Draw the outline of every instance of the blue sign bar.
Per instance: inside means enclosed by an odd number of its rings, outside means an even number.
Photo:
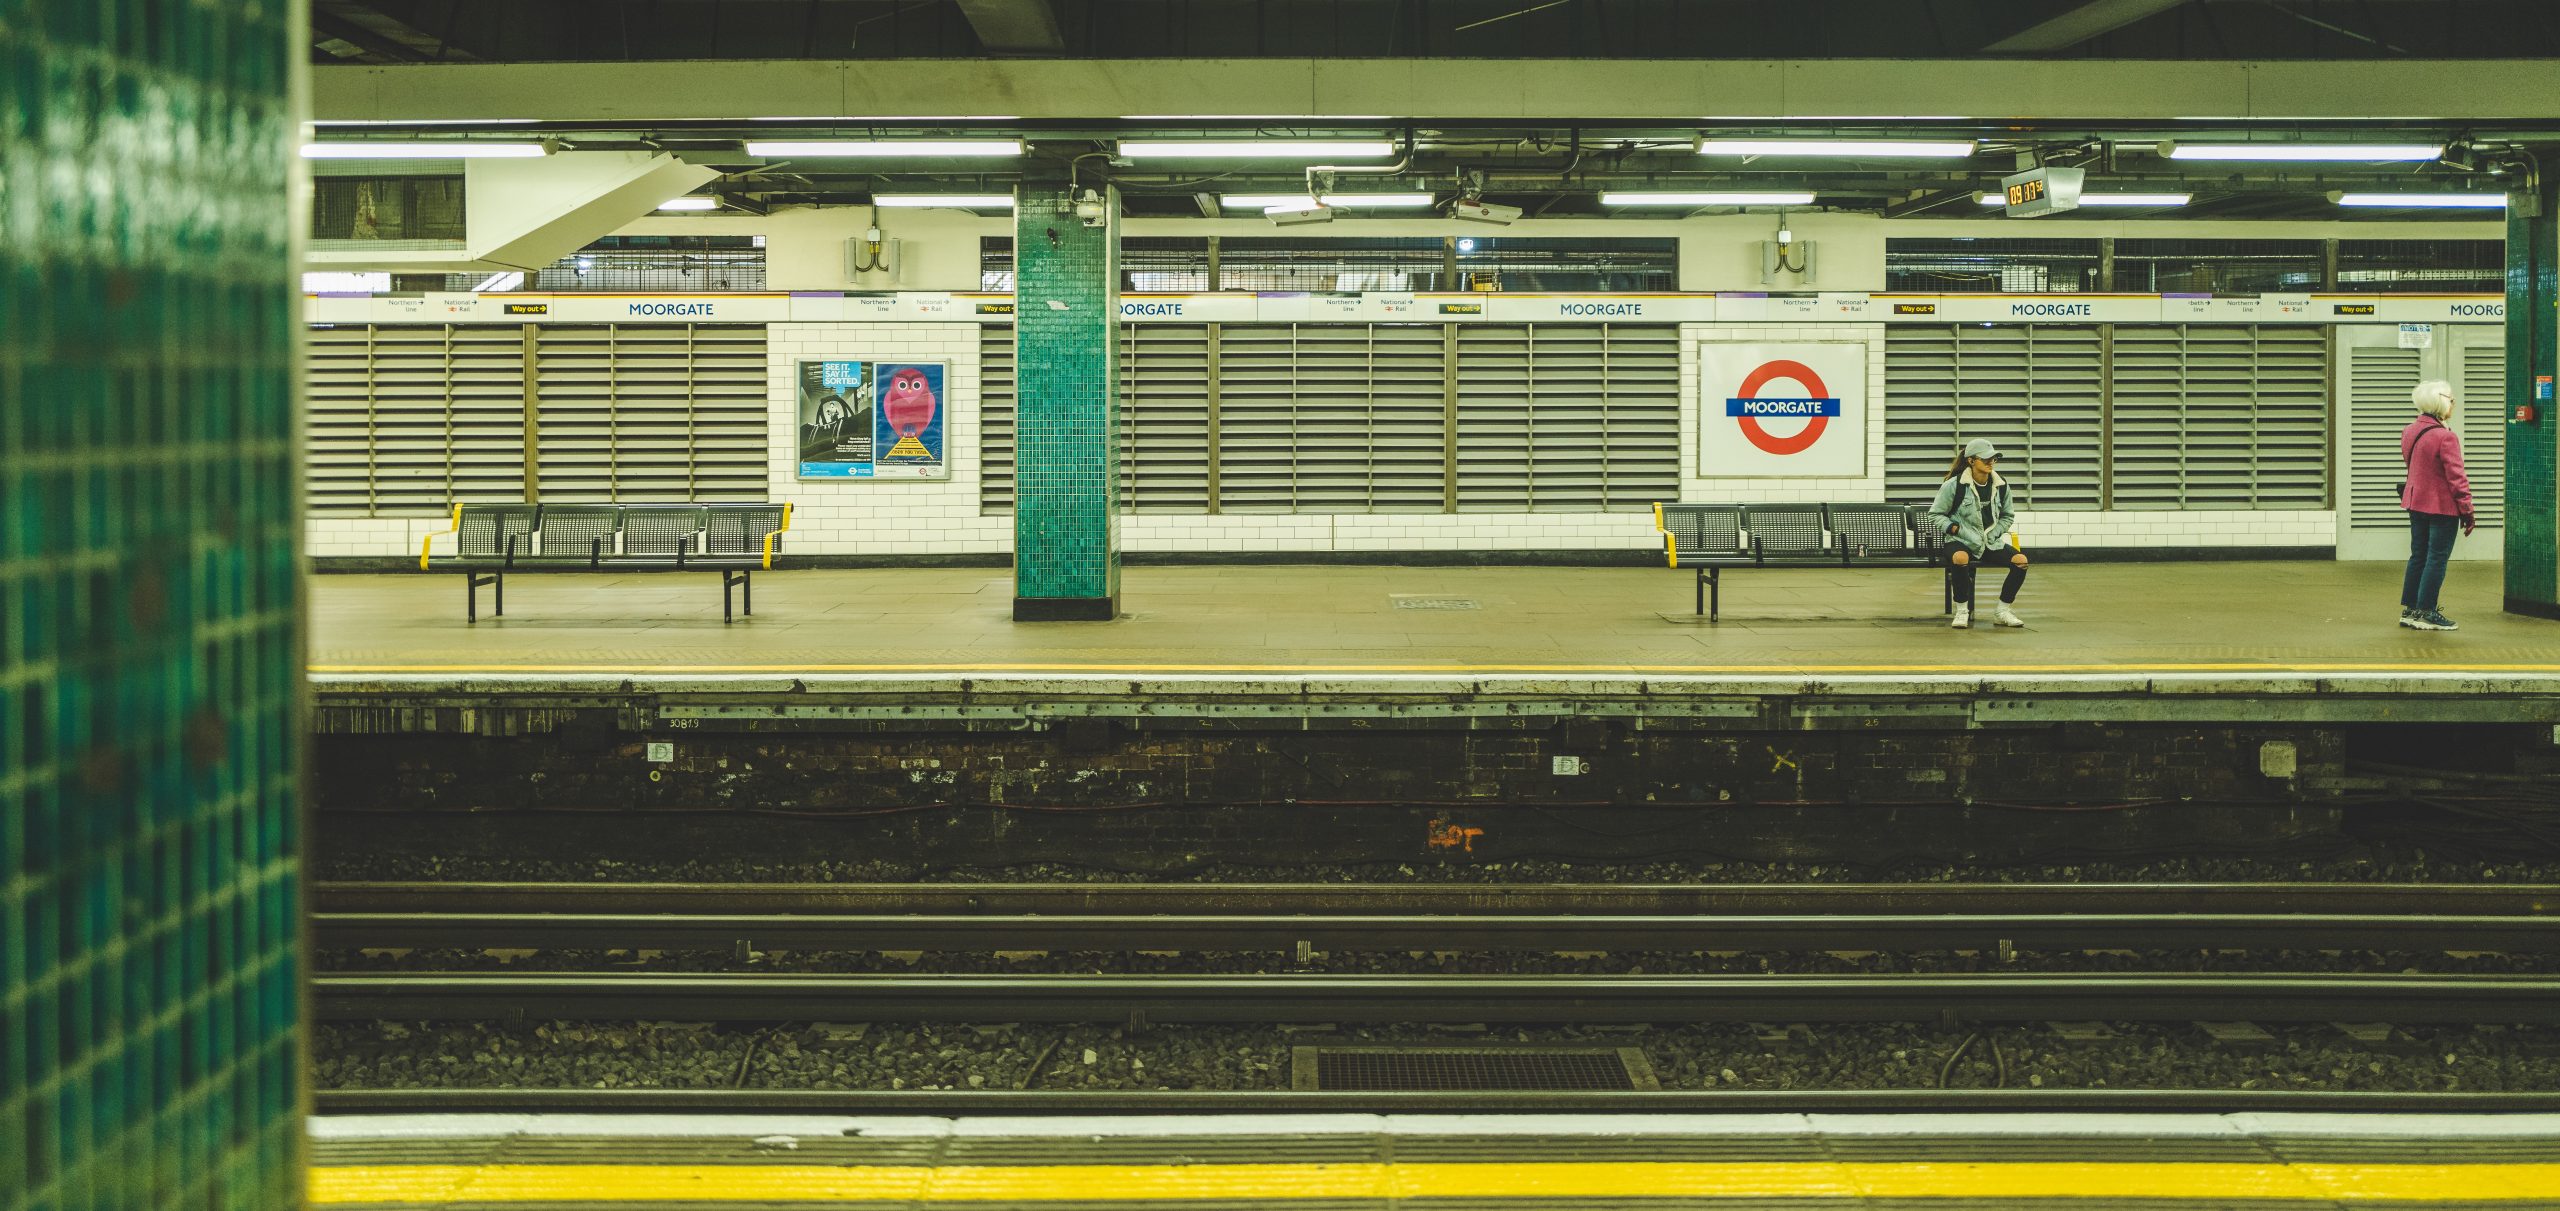
[[[1841,400],[1836,397],[1812,398],[1736,398],[1725,400],[1729,417],[1835,417],[1841,416]]]

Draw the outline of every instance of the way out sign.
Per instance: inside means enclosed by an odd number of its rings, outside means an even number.
[[[1703,477],[1860,477],[1866,475],[1866,344],[1858,342],[1710,343],[1700,345],[1700,472]]]

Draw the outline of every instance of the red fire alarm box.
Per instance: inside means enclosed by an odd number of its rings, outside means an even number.
[[[2516,405],[2513,418],[2516,423],[2533,423],[2537,418],[2537,409],[2532,403]]]

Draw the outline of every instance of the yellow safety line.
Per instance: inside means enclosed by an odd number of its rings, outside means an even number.
[[[2003,678],[2039,673],[2097,673],[2133,676],[2156,673],[2249,672],[2277,675],[2331,672],[2411,673],[2446,676],[2560,672],[2560,663],[2461,664],[2375,663],[2266,664],[2262,663],[2040,664],[2002,663],[1993,671],[1980,664],[1783,664],[1761,665],[1507,664],[1458,663],[1366,665],[1237,664],[1233,663],[1140,664],[1057,661],[1053,662],[886,663],[588,664],[311,664],[309,672],[340,674],[444,673],[470,674],[543,673],[651,674],[848,672],[885,673],[1103,672],[1117,674],[1235,674],[1350,675],[1373,673],[1730,675],[1957,674]]]
[[[2377,1202],[2508,1201],[2560,1198],[2560,1164],[2349,1164],[2081,1162],[1772,1162],[1298,1163],[1294,1164],[919,1166],[774,1164],[654,1165],[323,1166],[311,1171],[311,1199],[317,1206],[349,1208],[401,1203],[472,1202],[701,1203],[869,1201],[970,1202],[1096,1202],[1192,1199],[1251,1200],[1616,1197],[1769,1198],[2168,1198],[2219,1204],[2238,1199]]]

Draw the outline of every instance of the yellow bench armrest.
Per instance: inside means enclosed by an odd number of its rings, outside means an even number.
[[[1677,568],[1676,536],[1663,524],[1662,502],[1655,502],[1652,507],[1657,530],[1662,532],[1668,567]]]
[[[768,532],[763,536],[762,547],[762,567],[767,570],[771,570],[775,542],[778,536],[789,529],[793,505],[787,501],[781,523],[777,530]]]
[[[433,539],[446,534],[458,534],[461,505],[457,503],[452,508],[449,524],[453,527],[445,531],[430,533],[422,541],[419,565],[422,571],[427,570]]]

